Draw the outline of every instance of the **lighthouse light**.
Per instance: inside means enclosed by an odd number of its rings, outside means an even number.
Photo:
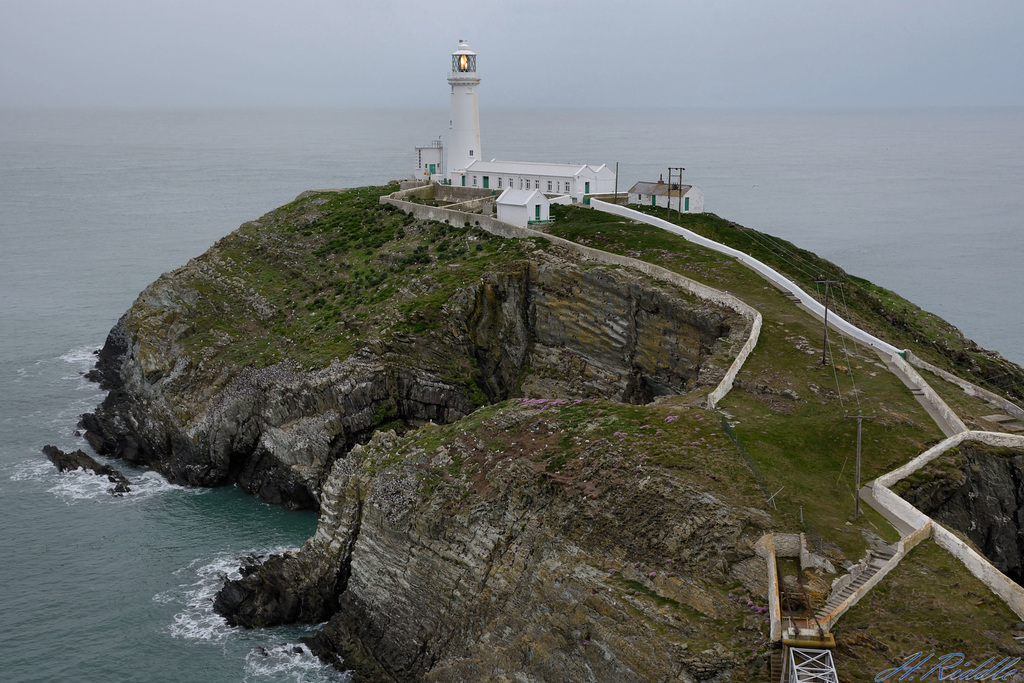
[[[468,57],[465,55],[460,55],[459,62],[460,71],[468,71]]]

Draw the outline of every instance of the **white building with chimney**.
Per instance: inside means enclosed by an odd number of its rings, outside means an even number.
[[[666,183],[662,178],[657,182],[637,182],[628,192],[628,203],[672,209],[684,213],[702,213],[704,209],[704,195],[699,189],[688,184]]]

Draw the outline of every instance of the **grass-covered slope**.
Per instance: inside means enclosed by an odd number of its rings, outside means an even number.
[[[189,308],[188,330],[177,339],[190,360],[233,374],[245,366],[262,367],[290,359],[305,367],[320,367],[348,357],[355,348],[388,335],[424,331],[440,323],[443,305],[462,284],[523,257],[534,245],[496,238],[478,229],[422,222],[378,202],[380,195],[397,187],[374,187],[303,197],[239,228],[190,265],[197,265],[180,285],[200,294]],[[143,328],[148,322],[136,315],[132,323]],[[167,321],[159,318],[151,322],[163,326]]]

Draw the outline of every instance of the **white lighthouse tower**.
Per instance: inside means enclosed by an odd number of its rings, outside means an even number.
[[[460,177],[464,178],[464,171],[472,162],[481,159],[480,131],[477,92],[480,79],[476,70],[476,53],[471,50],[464,40],[460,40],[458,48],[452,55],[452,69],[448,77],[448,81],[451,87],[450,132],[448,146],[448,177],[451,182]]]

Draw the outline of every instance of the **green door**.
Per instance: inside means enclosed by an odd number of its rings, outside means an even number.
[[[590,192],[590,184],[591,183],[587,182],[585,184],[585,194],[589,194]]]
[[[466,182],[466,176],[463,174],[461,177],[461,182],[462,186],[465,186]]]
[[[684,211],[688,212],[689,210],[689,204],[690,198],[685,196],[684,201]]]
[[[436,164],[430,164],[429,167],[429,171],[430,175],[432,175],[436,174]]]
[[[535,220],[540,221],[541,219],[541,207],[538,203],[538,205],[535,205]]]
[[[489,187],[489,177],[487,176],[483,176],[483,189],[488,189]]]
[[[655,195],[651,195],[651,206],[656,206],[656,199]]]

